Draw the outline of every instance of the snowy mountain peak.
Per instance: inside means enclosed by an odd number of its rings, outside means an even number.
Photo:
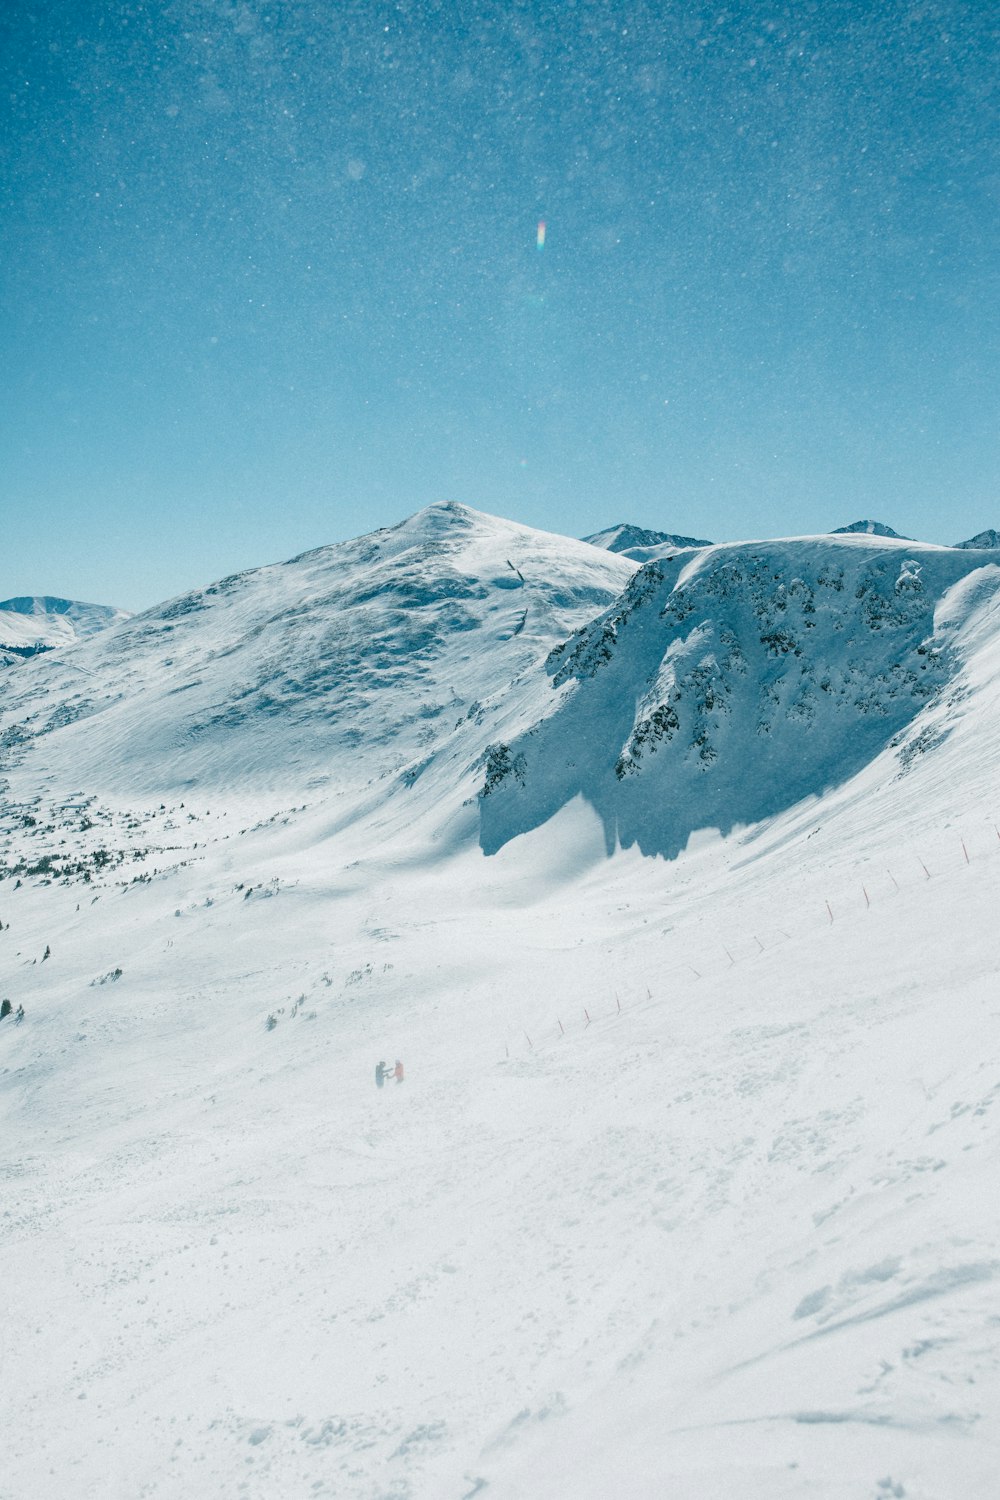
[[[453,500],[433,503],[416,512],[393,527],[387,528],[388,532],[399,532],[406,535],[421,533],[431,536],[466,533],[477,525],[486,525],[495,518]]]
[[[849,525],[833,529],[830,535],[839,535],[857,533],[894,539],[907,540],[892,528],[881,522],[870,519],[856,521]]]
[[[415,780],[456,735],[465,763],[480,753],[489,734],[511,720],[511,680],[540,663],[555,644],[613,600],[634,571],[634,563],[588,546],[450,503],[428,507],[394,527],[302,554],[290,561],[236,574],[133,617],[113,634],[93,637],[69,669],[52,657],[4,700],[0,731],[16,735],[19,759],[57,760],[69,775],[89,774],[94,784],[257,786],[335,779],[342,789],[360,789],[390,774]]]
[[[620,523],[583,539],[591,545],[622,554],[629,554],[634,550],[663,546],[683,548],[701,547],[711,545],[708,541],[643,528],[627,523]]]
[[[110,606],[68,600],[51,596],[21,596],[0,601],[0,648],[21,655],[29,655],[67,645],[94,635],[130,617],[129,612]]]
[[[994,529],[988,529],[965,541],[955,544],[959,549],[980,550],[989,550],[1000,549],[1000,532]]]

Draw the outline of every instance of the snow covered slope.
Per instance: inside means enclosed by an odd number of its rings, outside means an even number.
[[[390,532],[231,581],[5,678],[0,746],[0,984],[26,1017],[0,1021],[2,1500],[263,1500],[302,1495],[354,1500],[609,1500],[993,1500],[1000,1448],[999,1153],[1000,571],[987,555],[851,536],[717,548],[645,567],[469,512],[432,510]],[[482,800],[485,743],[509,746],[510,770]],[[374,1063],[404,1059],[406,1082],[376,1090]],[[670,861],[641,850],[685,844]]]
[[[68,787],[143,788],[152,794],[198,786],[220,788],[273,786],[359,788],[394,772],[415,779],[432,755],[464,724],[463,751],[477,742],[477,722],[510,713],[510,684],[571,630],[611,601],[635,569],[633,564],[580,543],[501,521],[453,504],[428,508],[398,527],[230,578],[135,617],[58,661],[39,663],[29,683],[19,678],[5,684],[0,730],[17,739],[19,760]]]
[[[482,805],[483,846],[488,852],[547,819],[578,794],[600,812],[609,851],[618,843],[673,857],[697,829],[748,826],[848,779],[893,741],[902,765],[925,747],[922,730],[906,731],[927,703],[947,688],[957,669],[950,630],[936,627],[935,613],[950,588],[975,569],[988,589],[1000,582],[1000,571],[966,552],[877,538],[846,536],[721,547],[647,563],[612,608],[551,655],[548,665],[558,697],[546,716],[517,740],[492,747]]]
[[[130,613],[110,606],[98,605],[46,596],[29,596],[0,601],[0,648],[23,654],[65,646],[90,636],[128,618]]]

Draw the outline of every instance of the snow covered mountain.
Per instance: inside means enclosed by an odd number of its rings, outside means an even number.
[[[626,523],[619,524],[583,539],[592,545],[621,554],[630,555],[638,549],[646,549],[663,546],[672,547],[700,547],[712,545],[706,541],[642,528]]]
[[[340,794],[395,775],[412,785],[439,748],[457,741],[461,754],[474,756],[476,744],[531,701],[530,686],[520,696],[511,687],[570,631],[612,600],[634,571],[634,564],[590,547],[448,504],[432,507],[395,528],[228,578],[141,614],[88,642],[68,658],[45,660],[30,677],[8,683],[0,708],[0,731],[17,740],[17,759],[36,775],[99,789],[141,788],[153,795],[194,788],[335,786]]]
[[[994,529],[987,529],[967,540],[956,544],[958,548],[980,550],[989,550],[1000,549],[1000,532]]]
[[[483,806],[483,845],[489,851],[547,819],[578,794],[600,812],[610,852],[616,841],[673,858],[698,828],[731,829],[758,822],[855,774],[893,740],[903,764],[923,743],[905,731],[931,699],[945,690],[957,669],[950,632],[935,627],[935,613],[947,592],[980,564],[977,558],[949,549],[846,534],[841,537],[762,544],[734,544],[647,563],[612,608],[552,653],[548,664],[555,688],[567,688],[541,721],[515,741],[492,747]]]
[[[831,535],[854,534],[856,533],[895,539],[902,539],[898,533],[884,523],[868,519],[857,521],[846,526],[834,529]]]
[[[231,579],[130,620],[0,680],[0,983],[24,1020],[0,1019],[0,1176],[3,1182],[5,1436],[0,1496],[108,1500],[336,1495],[342,1500],[466,1497],[663,1500],[987,1500],[994,1492],[1000,1424],[996,1162],[1000,1139],[996,916],[1000,887],[1000,566],[986,554],[857,534],[691,550],[647,564],[456,507],[432,507],[396,528]],[[375,1088],[374,1063],[399,1057],[406,1082]]]
[[[27,596],[0,601],[0,649],[24,656],[67,645],[90,636],[128,618],[129,612],[109,606],[92,604],[47,596]]]

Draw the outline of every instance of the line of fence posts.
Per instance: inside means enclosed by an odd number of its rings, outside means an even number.
[[[965,839],[961,837],[960,842],[963,853],[965,864],[971,867],[971,860]],[[872,902],[866,884],[862,883],[861,888],[865,901],[866,910],[871,910]],[[835,916],[829,899],[824,899],[830,925],[834,924]],[[738,963],[729,947],[723,943],[723,950],[729,959],[731,968]],[[915,856],[928,881],[932,878],[931,873],[922,858]],[[896,892],[901,892],[901,888],[891,870],[887,868],[886,873],[891,881]],[[621,1015],[623,1011],[620,995],[617,989],[614,993],[616,1004],[616,1015]],[[583,1007],[584,1029],[588,1028],[592,1022],[588,1007]],[[759,936],[754,934],[754,939],[761,954],[767,951]],[[703,975],[691,964],[684,964],[699,980]],[[560,1035],[565,1037],[566,1031],[561,1019],[556,1017]],[[534,1044],[525,1030],[523,1034],[530,1048],[534,1051]],[[651,988],[647,985],[647,999],[651,1004],[653,1000]],[[1000,841],[1000,826],[993,822],[994,831]],[[510,1055],[509,1044],[505,1044],[505,1054],[508,1059]],[[791,940],[791,935],[778,928],[787,940]]]

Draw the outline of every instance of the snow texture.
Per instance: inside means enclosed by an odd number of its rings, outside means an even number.
[[[986,1500],[995,1493],[1000,1417],[996,1162],[1000,1139],[996,916],[1000,885],[1000,567],[975,553],[857,535],[743,544],[635,566],[612,554],[455,507],[435,507],[397,528],[220,583],[5,675],[0,686],[0,948],[3,994],[26,1011],[0,1020],[3,1500],[151,1500],[284,1497],[707,1500]],[[375,1062],[400,1057],[407,1079],[375,1089]]]

